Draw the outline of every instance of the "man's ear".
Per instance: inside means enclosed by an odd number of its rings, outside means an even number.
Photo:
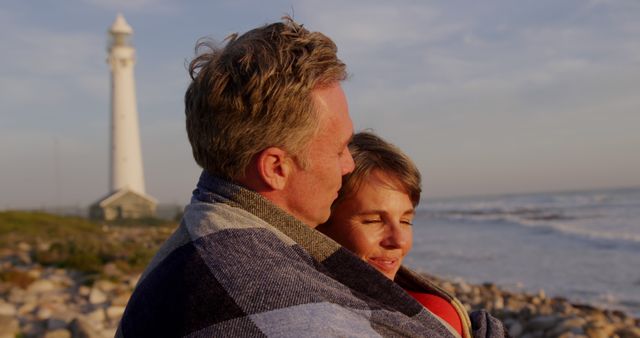
[[[285,187],[290,174],[292,170],[292,166],[293,162],[292,159],[285,150],[277,147],[270,147],[265,149],[258,155],[256,163],[257,165],[258,173],[263,182],[269,187],[274,190],[283,190]]]

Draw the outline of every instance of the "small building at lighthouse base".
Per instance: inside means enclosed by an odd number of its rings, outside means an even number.
[[[90,218],[94,219],[112,221],[112,220],[148,218],[155,217],[157,202],[154,198],[139,193],[129,189],[121,189],[108,195],[91,205],[89,209],[89,214]]]

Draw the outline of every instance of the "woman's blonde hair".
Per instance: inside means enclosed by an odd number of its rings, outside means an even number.
[[[418,169],[412,160],[396,146],[387,142],[373,133],[365,130],[354,135],[349,145],[349,149],[356,165],[353,172],[347,175],[343,176],[342,186],[338,197],[334,203],[334,206],[352,194],[357,192],[360,187],[374,171],[382,172],[392,179],[408,194],[414,206],[419,204],[421,192],[421,175]]]

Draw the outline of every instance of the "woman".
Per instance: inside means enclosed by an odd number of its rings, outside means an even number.
[[[412,224],[415,213],[415,207],[419,204],[421,189],[421,176],[415,164],[396,147],[369,132],[360,132],[354,136],[349,146],[355,163],[354,171],[343,178],[343,184],[338,197],[332,207],[332,214],[327,223],[320,225],[317,229],[332,238],[401,286],[412,296],[462,337],[470,337],[470,320],[460,302],[429,281],[401,266],[402,260],[412,247]]]

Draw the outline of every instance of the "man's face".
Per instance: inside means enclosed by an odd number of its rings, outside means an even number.
[[[287,184],[288,196],[286,209],[297,218],[313,228],[329,219],[331,203],[336,199],[341,186],[342,176],[351,172],[354,168],[353,159],[348,149],[348,144],[353,134],[353,125],[348,113],[348,108],[345,95],[340,85],[336,84],[329,87],[313,90],[312,95],[319,115],[319,130],[310,142],[304,154],[308,165],[304,169],[295,164],[290,180]]]

